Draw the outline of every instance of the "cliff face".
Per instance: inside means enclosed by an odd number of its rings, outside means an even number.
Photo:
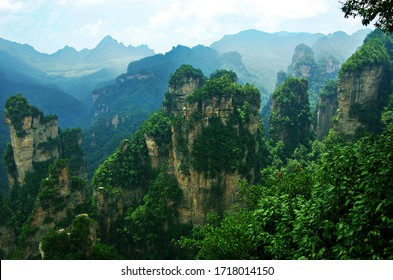
[[[361,135],[365,132],[380,133],[382,130],[381,115],[392,91],[392,79],[391,62],[393,55],[391,48],[392,42],[391,36],[384,34],[379,30],[375,30],[365,39],[364,44],[341,66],[338,84],[338,100],[339,106],[333,127],[338,134],[349,138],[353,138]]]
[[[338,103],[337,94],[338,86],[337,82],[333,80],[329,80],[325,85],[320,94],[319,99],[317,114],[315,122],[315,130],[317,138],[320,140],[327,136],[329,131],[333,126],[333,119],[337,112],[338,107]]]
[[[115,224],[124,214],[128,207],[137,207],[143,202],[143,198],[147,191],[149,183],[148,180],[148,171],[150,167],[148,163],[148,156],[150,153],[154,160],[155,153],[157,146],[154,139],[148,138],[146,140],[144,135],[139,135],[132,140],[124,140],[116,152],[112,155],[99,167],[94,176],[92,183],[94,187],[94,195],[96,204],[97,218],[100,234],[103,240],[107,240],[111,238],[111,232],[115,229]],[[151,153],[148,152],[148,146],[152,149]]]
[[[22,95],[14,95],[7,100],[5,108],[5,121],[10,128],[11,144],[7,146],[4,156],[7,168],[10,190],[10,194],[7,203],[11,213],[3,224],[12,224],[12,229],[17,234],[13,239],[19,241],[12,247],[7,245],[6,253],[16,248],[17,258],[39,258],[39,241],[49,231],[57,227],[64,227],[68,226],[72,218],[81,211],[86,211],[86,165],[83,152],[80,147],[82,134],[80,129],[68,129],[63,132],[58,129],[58,120],[56,116],[46,116],[36,108],[30,105]],[[10,230],[0,237],[0,243],[7,244],[12,236]]]
[[[293,71],[293,76],[299,78],[310,78],[314,73],[316,66],[316,64],[314,58],[314,54],[311,48],[304,44],[299,44],[295,49],[292,59],[292,63],[290,67],[289,68],[290,72]]]
[[[310,106],[315,108],[319,101],[319,96],[326,82],[337,79],[338,73],[341,66],[340,61],[330,54],[324,53],[323,55],[315,56],[313,49],[304,44],[300,44],[295,49],[292,59],[292,64],[288,68],[288,74],[293,77],[306,79],[308,82],[308,91]]]
[[[65,161],[59,159],[52,167],[48,178],[45,179],[41,185],[35,206],[32,212],[29,222],[27,223],[28,233],[22,236],[25,245],[23,254],[24,258],[35,258],[39,257],[39,245],[41,238],[51,230],[61,225],[67,227],[69,226],[71,220],[84,209],[83,207],[87,200],[85,185],[84,181],[78,178],[70,176],[69,169]]]
[[[320,97],[317,116],[317,123],[316,130],[317,138],[319,139],[323,139],[323,137],[327,136],[329,131],[333,126],[333,118],[336,114],[337,112],[338,104],[337,95],[329,95],[331,96],[326,96]]]
[[[25,180],[26,174],[34,172],[34,166],[36,163],[40,163],[52,160],[59,157],[60,153],[60,141],[58,123],[57,117],[47,121],[43,120],[41,115],[36,116],[30,115],[25,117],[21,120],[23,124],[21,128],[16,128],[15,125],[10,118],[6,117],[4,122],[9,126],[11,141],[16,169],[15,176],[9,176],[9,182],[11,187],[17,184],[22,185]]]
[[[249,95],[239,98],[235,93],[222,96],[213,96],[192,102],[190,96],[201,86],[201,81],[197,79],[188,79],[182,86],[169,88],[169,94],[166,99],[171,98],[173,106],[164,108],[167,112],[172,112],[177,121],[172,127],[172,144],[169,149],[169,158],[168,171],[174,175],[183,194],[183,199],[177,207],[180,223],[186,223],[199,224],[204,222],[209,211],[215,210],[219,212],[229,210],[231,205],[236,202],[239,189],[239,181],[247,177],[253,179],[256,171],[252,167],[245,173],[241,174],[240,167],[246,164],[249,154],[258,154],[259,147],[257,139],[260,127],[259,108],[259,95]],[[233,148],[241,151],[238,155],[235,151],[233,156],[241,159],[228,169],[215,169],[213,161],[220,159],[208,154],[208,149],[215,149],[218,145],[227,146],[226,137],[220,134],[221,128],[223,133],[233,134],[234,138],[228,140],[236,142],[241,133],[248,134],[254,144],[248,147],[244,147],[240,144]],[[237,115],[243,107],[247,107],[247,120],[240,124],[233,122],[233,117]],[[200,145],[208,145],[210,144],[216,147],[201,148]],[[223,140],[215,142],[213,138]],[[210,132],[218,134],[209,136]],[[220,154],[221,150],[217,149],[216,153]],[[200,161],[204,168],[196,162]]]
[[[336,73],[337,74],[341,66],[341,63],[336,59],[332,57],[328,57],[330,58],[326,59],[326,66],[325,70],[327,74],[332,74]]]
[[[365,124],[361,122],[358,112],[356,112],[356,107],[370,108],[378,99],[382,81],[383,81],[384,67],[381,65],[373,65],[369,66],[366,66],[361,69],[353,71],[348,71],[341,73],[338,84],[338,109],[336,118],[333,127],[336,132],[343,135],[354,136],[358,130],[369,129]]]
[[[101,236],[108,237],[115,228],[116,222],[125,214],[129,220],[137,219],[143,213],[150,213],[151,200],[157,201],[157,187],[171,189],[160,203],[166,205],[169,213],[177,213],[167,218],[173,223],[198,224],[204,223],[209,212],[214,211],[221,213],[229,210],[238,199],[239,181],[245,179],[253,183],[259,175],[260,166],[263,162],[261,144],[262,135],[259,111],[260,103],[260,95],[257,89],[249,85],[241,86],[236,83],[236,74],[229,71],[220,72],[207,81],[201,71],[186,65],[181,67],[172,77],[163,105],[163,112],[153,114],[130,141],[126,140],[98,169],[93,179]]]

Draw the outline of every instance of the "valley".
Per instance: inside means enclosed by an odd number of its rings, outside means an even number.
[[[377,29],[373,31],[367,29],[348,35],[341,31],[333,34],[247,31],[225,36],[209,46],[189,47],[178,45],[165,54],[156,54],[145,45],[126,47],[108,35],[94,49],[78,51],[68,46],[50,55],[37,52],[30,46],[0,39],[0,105],[4,110],[4,123],[0,124],[0,151],[3,155],[0,178],[0,256],[5,259],[389,259],[393,257],[392,236],[392,123],[393,37]]]

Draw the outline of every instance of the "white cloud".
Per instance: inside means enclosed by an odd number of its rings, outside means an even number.
[[[327,0],[321,0],[317,1],[313,0],[299,0],[295,1],[287,0],[278,0],[270,1],[262,0],[264,1],[251,0],[246,2],[252,5],[250,8],[253,14],[259,14],[264,17],[288,20],[289,19],[300,19],[318,16],[320,14],[327,12],[329,7]]]
[[[108,1],[104,0],[58,0],[59,4],[65,6],[77,6],[82,7],[93,6],[103,4],[106,2],[108,3]],[[111,0],[111,4],[114,4],[115,1]]]
[[[93,23],[91,22],[84,25],[79,29],[79,33],[84,36],[91,37],[100,34],[104,27],[108,22],[100,19]]]
[[[270,32],[285,30],[283,24],[293,20],[302,20],[316,17],[328,12],[331,5],[331,0],[299,0],[295,1],[291,0],[213,0],[190,0],[180,1],[176,0],[174,1],[163,1],[169,4],[161,6],[160,10],[150,16],[147,24],[141,24],[138,28],[138,33],[158,33],[165,34],[167,40],[178,38],[176,43],[182,44],[193,45],[199,43],[208,44],[224,35],[230,33],[236,33],[242,30],[254,28]],[[164,44],[169,45],[166,41]]]
[[[16,13],[21,11],[24,7],[23,3],[19,1],[1,0],[0,1],[0,13]]]
[[[226,34],[233,34],[248,29],[257,29],[269,32],[284,31],[301,32],[332,32],[340,29],[344,31],[351,29],[361,28],[360,23],[350,20],[344,21],[343,16],[340,10],[338,0],[160,0],[147,0],[141,1],[131,0],[0,0],[0,36],[4,37],[21,38],[29,34],[28,38],[40,37],[44,27],[56,34],[62,34],[59,38],[64,38],[63,45],[72,43],[78,49],[90,46],[107,35],[111,35],[118,40],[124,43],[133,45],[146,44],[160,52],[170,51],[171,46],[180,44],[191,46],[198,44],[208,45]],[[26,26],[26,22],[31,22],[30,26]],[[30,43],[34,46],[34,42],[30,39]]]
[[[236,14],[236,10],[238,5],[242,5],[238,1],[230,0],[219,0],[215,1],[209,0],[194,0],[189,3],[186,8],[183,15],[186,18],[191,17],[195,17],[196,19],[205,20],[213,19],[220,16],[227,15]]]
[[[181,16],[181,9],[182,11],[181,1],[174,1],[170,6],[170,7],[157,13],[148,20],[149,25],[161,28],[166,27],[172,23],[176,22]]]
[[[32,14],[38,9],[40,8],[45,1],[46,0],[27,0],[23,1],[7,0],[0,0],[0,13],[5,14],[20,14],[18,13]]]
[[[61,18],[61,13],[56,9],[54,10],[52,10],[49,15],[47,22],[48,24],[52,24],[53,23],[57,20]]]
[[[130,44],[135,46],[139,45],[146,44],[153,41],[155,39],[151,37],[153,36],[157,36],[157,33],[155,33],[147,32],[147,28],[145,27],[140,27],[128,26],[119,31],[116,31],[113,36],[118,40],[124,42],[126,42],[126,44]]]

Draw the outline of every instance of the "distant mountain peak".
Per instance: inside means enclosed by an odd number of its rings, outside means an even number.
[[[74,48],[67,45],[65,47],[61,49],[54,53],[54,55],[59,54],[63,54],[65,53],[70,54],[77,53],[77,50]]]
[[[102,39],[96,47],[97,48],[114,47],[118,47],[120,45],[124,47],[125,46],[121,43],[120,43],[112,37],[109,34]]]

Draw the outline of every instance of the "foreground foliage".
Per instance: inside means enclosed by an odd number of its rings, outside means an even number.
[[[382,0],[365,0],[361,1],[357,0],[346,0],[343,4],[341,8],[344,13],[346,18],[350,17],[354,17],[360,16],[362,19],[362,24],[367,26],[369,24],[376,18],[374,25],[379,28],[385,31],[389,32],[393,32],[393,24],[391,18],[393,10],[392,2],[389,0],[388,1]]]
[[[367,136],[351,144],[343,142],[332,133],[322,142],[315,142],[312,151],[301,158],[289,160],[285,167],[264,169],[264,184],[250,186],[243,184],[245,210],[226,215],[221,222],[217,221],[195,229],[192,238],[183,237],[179,242],[183,247],[193,250],[195,258],[204,259],[393,259],[393,177],[393,125],[391,121],[392,111],[387,111],[384,115],[386,126],[384,132],[379,137]],[[238,244],[243,244],[239,249]]]

